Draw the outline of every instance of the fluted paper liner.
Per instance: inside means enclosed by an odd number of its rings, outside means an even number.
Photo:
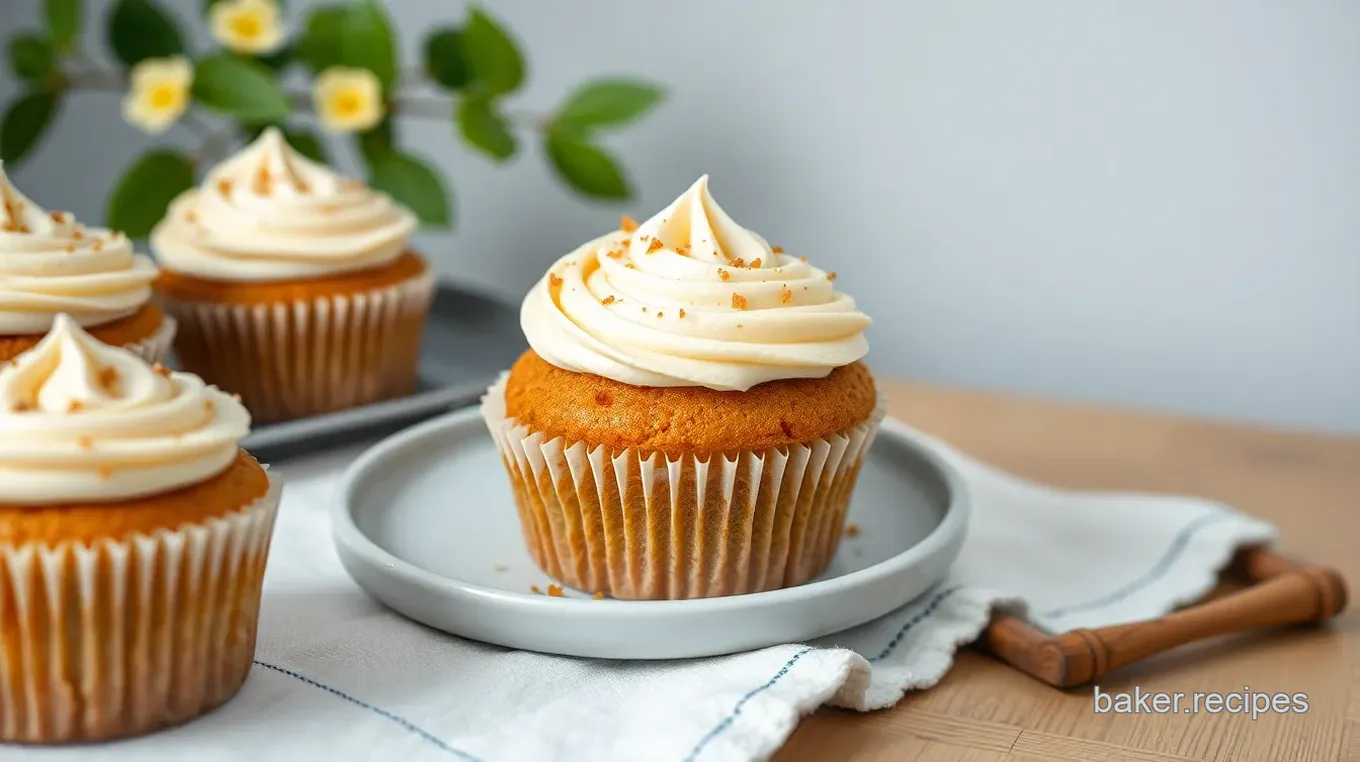
[[[179,320],[180,328],[175,350],[182,367],[229,392],[238,394],[257,422],[274,422],[318,415],[403,396],[414,391],[424,326],[435,288],[436,274],[428,267],[422,275],[404,283],[355,293],[286,302],[234,305],[163,298],[164,308]]]
[[[631,448],[616,452],[605,446],[548,438],[507,416],[504,399],[506,378],[503,374],[482,399],[482,412],[510,476],[525,542],[534,561],[548,575],[569,587],[625,599],[685,599],[744,594],[799,585],[821,574],[835,554],[844,529],[846,510],[862,463],[884,414],[882,400],[868,420],[843,432],[807,443],[761,450],[716,453],[705,459],[692,455],[670,460],[664,454]]]
[[[123,345],[123,348],[133,352],[149,363],[156,364],[165,364],[177,332],[177,322],[167,314],[157,330],[150,336],[133,343]]]
[[[237,692],[252,667],[263,576],[282,483],[273,475],[267,495],[231,514],[121,541],[101,540],[90,545],[76,543],[0,545],[0,742],[49,743],[99,740],[135,735],[189,720],[222,704]]]

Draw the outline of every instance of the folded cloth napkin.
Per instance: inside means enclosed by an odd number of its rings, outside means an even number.
[[[825,703],[863,711],[890,707],[908,691],[930,688],[947,673],[957,648],[978,636],[995,606],[1013,607],[1050,632],[1151,618],[1205,594],[1237,546],[1273,540],[1273,527],[1209,501],[1191,498],[1054,492],[1008,476],[927,438],[963,475],[971,488],[973,511],[969,535],[955,568],[940,586],[879,620],[811,643],[785,645],[733,656],[673,662],[600,661],[518,652],[456,638],[403,619],[371,600],[343,571],[332,545],[328,514],[339,472],[359,452],[355,448],[275,466],[288,480],[265,586],[256,668],[235,700],[200,720],[141,739],[81,748],[5,748],[5,761],[115,759],[277,762],[371,760],[413,762],[650,762],[743,762],[768,758],[787,738],[800,718]]]

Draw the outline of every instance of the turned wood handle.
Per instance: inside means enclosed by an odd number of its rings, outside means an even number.
[[[1050,636],[1019,619],[999,615],[984,634],[983,645],[1018,669],[1057,687],[1072,687],[1093,682],[1112,670],[1191,642],[1262,627],[1325,622],[1344,609],[1348,600],[1346,586],[1338,571],[1318,566],[1300,566],[1264,548],[1253,548],[1238,554],[1227,572],[1257,583],[1246,589],[1147,621],[1094,629],[1081,629]]]

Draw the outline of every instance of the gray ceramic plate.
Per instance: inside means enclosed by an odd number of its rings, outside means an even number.
[[[452,634],[513,648],[584,657],[626,659],[686,658],[744,651],[775,644],[801,642],[861,624],[892,611],[941,581],[957,556],[965,536],[969,502],[964,485],[953,470],[905,425],[889,419],[874,441],[854,495],[849,517],[862,531],[843,541],[829,569],[817,580],[795,588],[741,596],[697,600],[637,602],[593,599],[572,591],[559,598],[532,593],[531,585],[544,589],[551,580],[534,567],[523,545],[509,482],[477,406],[421,423],[376,445],[352,464],[343,476],[332,520],[336,546],[345,568],[363,588],[401,614]]]
[[[361,437],[370,437],[390,432],[433,415],[475,402],[501,371],[510,366],[527,345],[519,325],[517,308],[458,286],[443,283],[436,294],[423,342],[418,390],[410,396],[327,415],[255,428],[242,445],[256,456],[272,460],[305,453]]]

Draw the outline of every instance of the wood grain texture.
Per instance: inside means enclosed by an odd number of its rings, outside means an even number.
[[[1095,714],[1091,688],[1057,690],[979,652],[962,651],[954,669],[932,690],[910,694],[894,709],[864,715],[824,709],[803,721],[775,762],[872,762],[892,760],[1212,760],[1225,762],[1360,761],[1360,614],[1350,608],[1326,627],[1253,632],[1189,645],[1110,673],[1098,683],[1103,691],[1231,692],[1244,690],[1309,694],[1307,713],[1248,715],[1204,712],[1161,715]],[[984,461],[1030,479],[1068,488],[1134,490],[1197,495],[1222,501],[1278,525],[1282,536],[1281,551],[1292,557],[1337,568],[1354,586],[1360,577],[1360,440],[911,384],[885,383],[892,414]]]

